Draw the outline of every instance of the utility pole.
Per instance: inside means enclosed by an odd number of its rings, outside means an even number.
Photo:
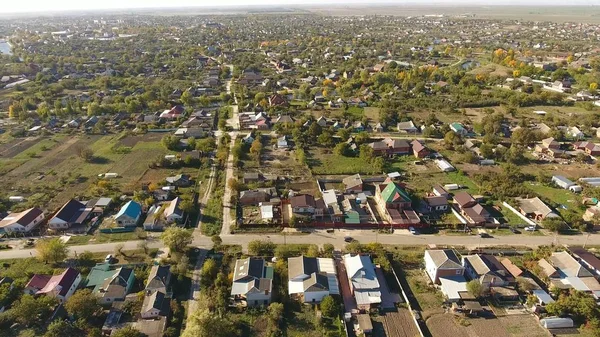
[[[591,233],[588,232],[587,235],[586,240],[583,246],[584,250],[588,242],[589,238],[591,234]]]

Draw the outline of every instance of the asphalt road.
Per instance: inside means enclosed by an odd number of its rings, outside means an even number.
[[[269,240],[277,244],[291,243],[316,244],[321,246],[326,243],[332,243],[338,250],[345,246],[344,237],[350,236],[362,243],[376,242],[393,245],[427,245],[431,244],[465,246],[472,248],[504,245],[534,247],[553,244],[560,245],[585,245],[587,240],[587,245],[600,245],[600,234],[585,235],[561,236],[535,236],[523,234],[517,235],[498,236],[484,239],[477,236],[413,235],[404,230],[398,230],[399,234],[377,234],[371,231],[355,230],[336,230],[334,234],[321,231],[310,234],[289,234],[285,236],[280,234],[253,234],[221,235],[224,244],[240,244],[245,251],[249,242],[253,240]],[[71,254],[87,251],[94,252],[113,252],[118,245],[124,245],[125,250],[136,250],[139,240],[134,241],[86,245],[80,246],[70,246]],[[36,251],[32,249],[15,249],[0,251],[0,259],[25,258],[36,255]],[[192,246],[210,249],[212,245],[211,238],[203,236],[195,236]],[[162,248],[162,243],[157,239],[148,239],[148,247],[153,248]]]

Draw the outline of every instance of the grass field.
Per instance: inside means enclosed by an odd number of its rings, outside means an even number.
[[[169,152],[160,143],[160,135],[150,134],[139,136],[129,136],[125,134],[95,135],[76,135],[58,134],[53,136],[32,141],[27,140],[18,142],[12,141],[13,147],[27,147],[11,157],[9,153],[15,150],[11,148],[5,151],[6,155],[0,157],[0,183],[9,184],[14,188],[10,193],[25,196],[29,200],[18,207],[31,207],[35,206],[53,210],[59,207],[71,198],[88,194],[90,185],[97,181],[98,174],[110,172],[119,173],[119,178],[110,181],[114,188],[122,193],[139,188],[140,181],[157,182],[170,175],[182,172],[194,174],[196,170],[184,170],[150,169],[148,165]],[[93,151],[94,157],[88,162],[77,156],[81,148],[88,148]]]
[[[358,173],[363,174],[381,174],[369,163],[364,161],[358,157],[350,157],[340,156],[333,153],[328,153],[319,148],[320,149],[311,149],[308,161],[313,174],[322,175],[331,175],[354,174]]]

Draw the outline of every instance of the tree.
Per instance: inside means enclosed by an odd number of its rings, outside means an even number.
[[[211,240],[213,244],[213,249],[218,250],[219,250],[222,244],[222,240],[219,235],[213,235],[211,238]]]
[[[192,241],[192,233],[189,231],[179,227],[169,227],[162,233],[161,238],[162,242],[169,248],[172,253],[182,253],[185,249]]]
[[[79,336],[84,335],[82,331],[72,323],[66,320],[56,320],[51,323],[48,327],[47,331],[44,335],[44,337],[54,337],[75,336]]]
[[[53,297],[47,296],[42,296],[35,298],[32,296],[27,294],[22,296],[20,300],[15,303],[10,310],[10,315],[19,323],[28,326],[39,324],[46,320],[52,312],[57,302]]]
[[[234,323],[227,319],[216,315],[204,308],[200,307],[190,318],[187,322],[185,331],[180,335],[183,337],[223,337],[238,336],[239,334]]]
[[[481,297],[482,296],[484,291],[483,287],[479,282],[478,280],[472,280],[467,283],[466,288],[467,286],[467,291],[473,296],[477,298]]]
[[[350,136],[351,133],[350,130],[343,128],[342,128],[338,130],[337,135],[343,140],[341,141],[346,141]]]
[[[341,142],[336,145],[334,149],[334,153],[339,156],[349,156],[351,150],[349,144],[344,142]]]
[[[65,308],[70,315],[78,319],[80,318],[87,321],[91,318],[101,309],[98,304],[97,298],[90,289],[80,289],[75,292],[67,301],[65,304]]]
[[[122,328],[117,330],[111,334],[111,337],[143,337],[147,336],[136,329],[130,326],[126,326],[128,327]]]
[[[263,146],[259,138],[257,137],[252,143],[250,150],[250,152],[254,157],[257,162],[260,162],[260,157],[262,152]]]
[[[248,251],[251,255],[264,256],[273,256],[275,251],[276,245],[270,241],[266,240],[253,240],[248,243]]]
[[[541,221],[544,228],[548,230],[553,232],[557,232],[565,229],[566,225],[564,221],[559,217],[547,217]]]
[[[480,146],[480,150],[481,156],[487,159],[490,159],[494,157],[494,156],[493,146],[490,144],[485,143],[487,144],[483,144]]]
[[[38,254],[38,258],[46,263],[51,262],[49,263],[55,264],[61,262],[67,258],[68,254],[68,250],[67,245],[60,240],[60,238],[55,238],[51,239],[47,239],[39,240],[36,246],[36,249]]]
[[[323,316],[327,317],[334,318],[338,317],[339,313],[339,309],[340,307],[336,300],[331,296],[329,295],[323,298],[320,304],[320,308],[323,315]]]
[[[86,162],[90,162],[93,158],[94,157],[94,153],[91,149],[83,147],[81,147],[77,149],[77,155],[81,158]]]
[[[161,142],[163,146],[169,150],[174,150],[178,148],[179,144],[179,139],[176,137],[172,135],[166,135],[162,138]]]
[[[210,258],[206,260],[205,260],[201,270],[201,281],[204,288],[207,288],[213,285],[214,281],[217,276],[219,269],[217,264],[215,260]]]

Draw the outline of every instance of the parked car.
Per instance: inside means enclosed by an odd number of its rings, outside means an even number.
[[[418,232],[415,228],[411,226],[411,227],[408,228],[409,232],[414,235],[417,235],[418,233]]]
[[[344,241],[349,243],[354,241],[354,239],[352,237],[348,236],[344,238]]]
[[[108,254],[105,258],[104,262],[107,263],[111,263],[112,259],[113,261],[113,256],[112,254]]]
[[[491,238],[492,236],[487,233],[479,233],[480,238]]]
[[[530,232],[536,231],[536,226],[528,226],[524,229],[527,231],[532,231]]]
[[[521,232],[517,229],[513,227],[511,227],[509,228],[512,233],[516,234],[520,234]]]

